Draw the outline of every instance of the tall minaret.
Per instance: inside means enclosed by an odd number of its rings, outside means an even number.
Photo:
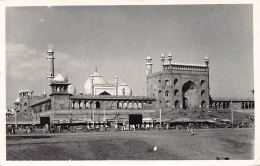
[[[149,55],[146,59],[146,75],[148,75],[152,74],[152,60],[150,56]]]
[[[116,91],[115,95],[118,95],[118,76],[115,76],[115,79]]]
[[[50,65],[49,66],[49,75],[47,77],[48,80],[51,81],[53,80],[54,76],[54,59],[55,59],[53,55],[54,55],[54,53],[52,49],[51,48],[47,51],[48,57],[47,55],[47,60],[48,60]]]

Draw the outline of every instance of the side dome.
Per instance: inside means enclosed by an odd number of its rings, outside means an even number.
[[[96,73],[93,73],[89,79],[88,78],[84,85],[84,88],[85,94],[91,94],[92,92],[92,84],[91,79],[93,79],[93,85],[102,85],[107,84],[107,83],[98,72],[94,72]]]
[[[123,81],[120,85],[119,87],[118,85],[118,95],[121,96],[131,96],[132,95],[132,91],[130,87]]]
[[[15,103],[20,103],[20,97],[18,97],[15,101]]]
[[[53,81],[60,82],[64,82],[65,80],[64,76],[61,75],[61,73],[58,73],[54,79],[53,80]]]
[[[68,87],[68,93],[74,95],[76,95],[76,87],[74,85],[70,84]]]

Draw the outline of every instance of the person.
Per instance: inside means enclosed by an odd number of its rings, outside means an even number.
[[[190,133],[190,129],[191,123],[189,123],[189,126],[188,124],[187,129],[188,133]]]
[[[193,130],[194,126],[193,123],[190,123],[189,126],[191,135],[194,135],[194,131]]]

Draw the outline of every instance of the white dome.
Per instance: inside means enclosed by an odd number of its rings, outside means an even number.
[[[161,54],[161,58],[164,58],[165,57],[163,53]]]
[[[93,82],[94,85],[98,85],[107,84],[107,83],[98,72],[96,72],[92,74]],[[92,92],[91,78],[90,78],[85,82],[84,87],[85,94],[91,94]]]
[[[20,97],[18,97],[15,101],[16,103],[20,103]]]
[[[50,50],[49,48],[47,53],[50,53],[54,51],[50,48]]]
[[[65,78],[60,74],[62,73],[58,73],[57,76],[52,80],[55,81],[60,82],[64,82],[65,80]]]
[[[123,92],[125,93],[125,96],[131,96],[132,95],[132,91],[130,87],[124,82],[122,82],[118,88],[118,94],[119,96],[123,96],[124,95]]]
[[[76,95],[76,87],[74,85],[70,84],[68,87],[68,93],[74,95]]]
[[[151,57],[149,56],[147,56],[146,60],[151,60]]]

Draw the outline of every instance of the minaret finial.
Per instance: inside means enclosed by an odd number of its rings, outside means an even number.
[[[95,72],[97,72],[97,66],[95,66]]]

